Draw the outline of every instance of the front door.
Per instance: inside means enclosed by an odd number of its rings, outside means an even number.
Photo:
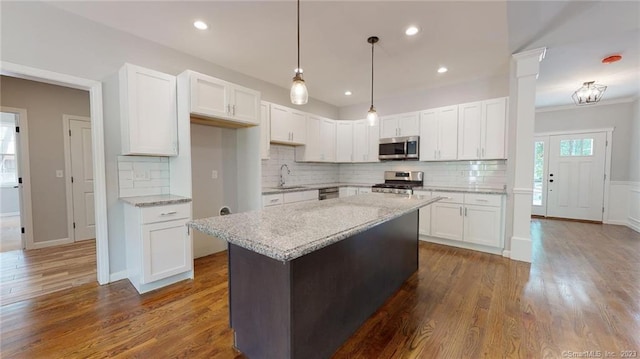
[[[549,165],[547,180],[547,216],[564,218],[602,221],[603,215],[603,208],[606,138],[606,132],[588,133],[550,136]]]
[[[74,231],[74,240],[77,241],[95,238],[95,225],[94,204],[93,181],[93,163],[92,148],[91,125],[89,119],[81,119],[75,118],[69,120],[70,130],[70,144],[72,183],[73,213]]]

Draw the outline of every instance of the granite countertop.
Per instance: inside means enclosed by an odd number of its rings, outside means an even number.
[[[212,217],[191,221],[187,225],[192,228],[227,241],[233,244],[280,261],[289,261],[364,231],[370,228],[440,200],[441,197],[429,199],[424,196],[375,193],[320,201],[298,203],[266,208],[262,210],[246,212],[225,216]]]
[[[446,186],[434,186],[426,185],[428,186],[418,187],[414,188],[414,190],[436,191],[447,192],[460,192],[469,193],[492,194],[498,194],[502,195],[507,193],[505,188],[498,188],[470,186],[466,187],[458,186],[459,187],[453,186],[450,187]]]
[[[328,183],[324,184],[314,184],[294,185],[290,185],[296,188],[286,188],[290,186],[285,186],[284,188],[276,187],[263,187],[262,192],[263,195],[269,194],[273,194],[291,192],[296,192],[313,190],[317,190],[322,188],[335,187],[372,187],[373,184],[357,183]]]
[[[168,194],[162,195],[139,196],[131,197],[121,197],[120,200],[124,202],[132,205],[138,207],[146,207],[162,205],[166,205],[191,202],[193,200],[190,198],[176,195]]]

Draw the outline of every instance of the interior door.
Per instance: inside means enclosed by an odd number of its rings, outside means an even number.
[[[95,238],[95,225],[94,202],[93,183],[94,179],[93,174],[93,166],[91,124],[89,120],[71,119],[69,121],[71,133],[70,138],[70,144],[72,183],[73,213],[74,231],[74,240],[77,241]]]
[[[605,166],[606,133],[604,132],[566,135],[558,135],[550,136],[549,166],[549,173],[547,178],[548,192],[547,216],[565,218],[602,221],[603,213],[604,180]]]

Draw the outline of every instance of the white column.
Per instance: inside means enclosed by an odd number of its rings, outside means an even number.
[[[533,165],[534,155],[533,140],[535,112],[536,79],[539,72],[539,64],[545,56],[546,48],[540,48],[519,53],[513,55],[511,67],[509,122],[507,186],[509,197],[507,213],[506,237],[510,240],[506,252],[511,259],[527,262],[531,262],[532,254],[532,245],[530,233],[530,225],[533,184]]]

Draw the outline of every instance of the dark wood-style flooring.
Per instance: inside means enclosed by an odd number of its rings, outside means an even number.
[[[428,243],[420,243],[420,269],[335,353],[334,358],[563,358],[571,352],[580,354],[586,351],[614,352],[619,359],[623,350],[640,352],[640,234],[620,226],[533,219],[531,225],[534,248],[532,264],[512,261],[498,256]],[[126,280],[103,286],[89,284],[33,299],[2,306],[0,310],[1,358],[239,358],[244,357],[232,349],[232,333],[228,326],[227,271],[226,252],[195,260],[196,279],[140,296]]]

